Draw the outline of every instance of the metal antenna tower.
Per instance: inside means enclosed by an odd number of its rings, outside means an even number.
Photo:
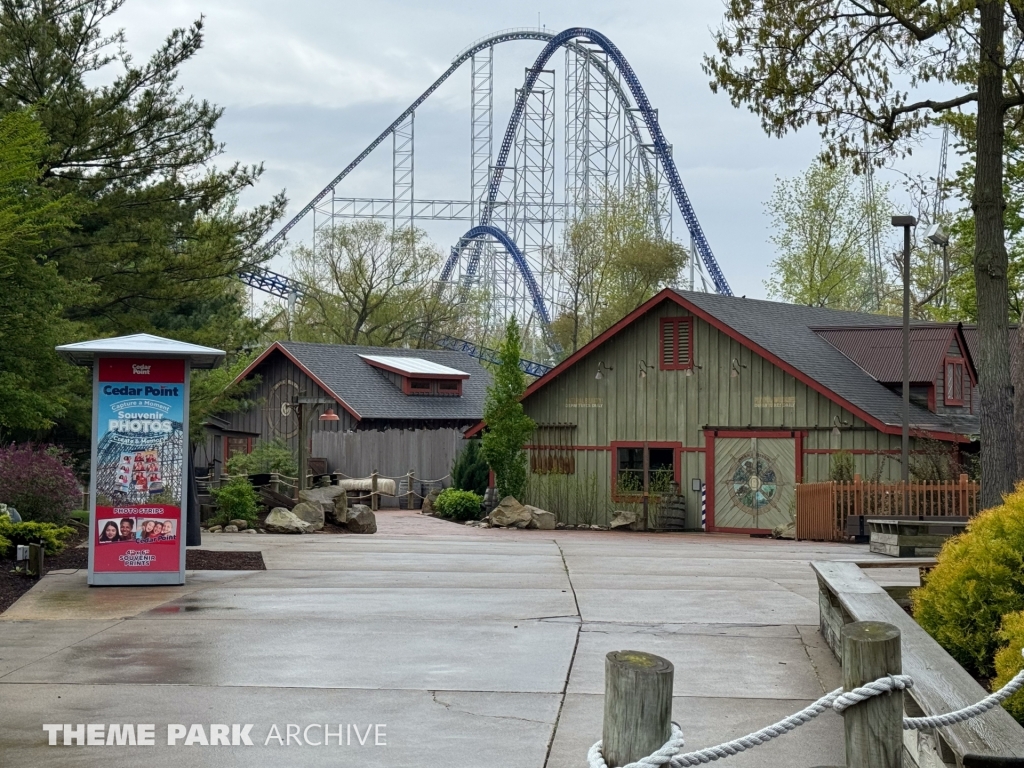
[[[414,224],[414,123],[415,113],[411,112],[406,119],[393,132],[393,196],[392,223],[393,229],[412,228]]]
[[[877,227],[876,198],[873,175],[873,152],[866,148],[862,153],[864,168],[864,191],[868,222],[868,244],[871,279],[871,298],[873,302],[873,309],[880,310],[883,305],[883,292],[884,276],[881,253],[880,234]]]
[[[944,212],[945,185],[947,169],[947,158],[949,127],[947,123],[943,129],[938,170],[936,178],[936,188],[932,224],[941,224]],[[948,294],[947,289],[950,276],[948,253],[948,246],[940,246],[942,250],[942,289],[938,298],[940,306],[948,306]]]

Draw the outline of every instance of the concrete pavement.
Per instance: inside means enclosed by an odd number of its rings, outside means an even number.
[[[49,575],[0,618],[0,766],[401,766],[578,768],[601,729],[604,655],[610,650],[635,649],[666,656],[676,667],[674,716],[683,726],[689,749],[706,746],[750,732],[793,712],[838,684],[839,668],[818,636],[816,587],[809,560],[869,558],[865,547],[757,540],[736,536],[654,535],[611,532],[479,530],[399,511],[383,511],[376,536],[282,536],[206,535],[205,548],[262,549],[267,572],[191,572],[185,588],[86,588],[82,572]],[[841,720],[829,713],[793,734],[727,762],[734,766],[807,766],[842,763]],[[155,723],[156,746],[47,747],[43,723]],[[251,724],[252,747],[166,746],[167,724]],[[363,736],[371,723],[384,725],[386,747],[356,740],[343,746],[282,745],[266,736],[294,724],[321,741],[324,724],[354,724]]]

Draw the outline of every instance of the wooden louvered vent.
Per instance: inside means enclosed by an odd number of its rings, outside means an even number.
[[[692,317],[677,317],[675,318],[663,318],[661,322],[660,343],[660,369],[665,370],[678,370],[692,368]]]

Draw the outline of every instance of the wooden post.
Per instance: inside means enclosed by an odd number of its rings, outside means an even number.
[[[29,556],[27,564],[28,574],[38,579],[43,577],[44,557],[44,545],[41,541],[40,543],[29,543]]]
[[[299,422],[299,436],[298,453],[299,475],[297,483],[298,487],[296,493],[307,489],[308,456],[306,422],[306,414],[303,404],[299,403],[292,406],[296,410]]]
[[[376,512],[378,508],[378,499],[377,495],[378,481],[378,470],[374,469],[371,475],[371,510]]]
[[[904,709],[902,692],[894,692],[870,698],[847,709],[843,714],[844,722],[847,768],[902,768],[903,738],[902,720]],[[900,631],[895,626],[881,622],[856,622],[842,626],[842,647],[843,686],[846,691],[891,674],[902,673]]]
[[[408,473],[407,482],[407,509],[411,511],[414,507],[414,503],[415,499],[413,487],[415,475],[411,468]]]
[[[961,504],[960,514],[966,517],[970,517],[968,499],[968,476],[965,472],[959,475],[960,504]]]
[[[664,745],[671,735],[671,715],[674,669],[672,663],[665,659],[648,653],[633,651],[617,651],[606,654],[603,735],[603,755],[609,768],[619,768],[649,755]]]

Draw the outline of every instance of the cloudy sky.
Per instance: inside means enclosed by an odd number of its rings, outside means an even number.
[[[733,108],[725,96],[712,94],[700,65],[722,13],[721,0],[636,0],[632,2],[485,3],[462,0],[376,0],[369,2],[310,0],[132,0],[112,19],[126,30],[131,50],[139,57],[149,54],[172,27],[206,16],[206,46],[183,70],[181,83],[188,92],[227,108],[217,137],[227,144],[226,160],[266,163],[264,181],[247,201],[254,202],[285,188],[292,213],[297,212],[447,68],[453,57],[477,39],[506,28],[543,26],[555,31],[571,26],[592,26],[612,39],[631,63],[659,115],[682,178],[712,248],[735,292],[761,298],[773,255],[763,206],[777,176],[792,176],[804,169],[818,150],[818,136],[810,131],[779,140],[766,138],[753,114]],[[416,114],[416,197],[467,199],[469,172],[469,71],[464,66]],[[538,42],[516,42],[496,48],[495,134],[502,133],[523,73],[543,46]],[[338,195],[349,197],[390,197],[390,145],[388,141],[338,187]],[[933,175],[938,155],[938,140],[924,143],[902,169]],[[425,226],[436,241],[447,248],[458,235],[461,223]],[[299,223],[291,240],[306,239],[312,223]],[[677,213],[675,235],[687,242]],[[552,62],[559,69],[564,59],[557,55]]]

